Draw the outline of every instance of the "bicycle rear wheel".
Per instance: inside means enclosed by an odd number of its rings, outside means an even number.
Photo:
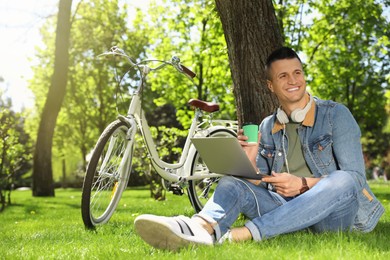
[[[83,185],[81,206],[82,212],[82,218],[85,226],[91,229],[98,225],[106,223],[110,219],[116,208],[124,190],[127,185],[131,169],[132,153],[134,140],[127,140],[128,126],[120,120],[116,120],[107,127],[101,135],[93,151],[86,173]]]
[[[199,180],[192,180],[188,181],[187,193],[191,203],[194,209],[197,213],[201,211],[204,205],[207,201],[213,194],[218,182],[219,178],[214,177],[212,178],[206,178]],[[208,172],[208,168],[197,151],[192,155],[192,164],[191,169],[190,176],[194,176],[201,173],[204,174]],[[226,129],[218,129],[210,133],[209,137],[228,136],[237,136],[233,131]]]

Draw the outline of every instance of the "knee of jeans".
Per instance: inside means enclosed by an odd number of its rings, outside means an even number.
[[[224,194],[225,197],[228,194],[235,194],[235,196],[243,192],[244,186],[242,182],[236,178],[231,176],[225,176],[219,180],[217,188],[219,194]]]
[[[223,187],[229,189],[231,189],[237,187],[239,181],[235,178],[231,176],[225,176],[219,180],[218,185],[219,187]]]
[[[328,186],[329,189],[340,190],[345,190],[343,191],[349,190],[356,191],[357,189],[356,185],[356,181],[351,174],[345,171],[340,170],[332,172],[328,177],[330,181],[331,180],[328,185],[329,187]]]

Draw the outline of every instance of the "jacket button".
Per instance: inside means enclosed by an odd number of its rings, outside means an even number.
[[[282,153],[280,152],[279,151],[278,156],[282,156]]]

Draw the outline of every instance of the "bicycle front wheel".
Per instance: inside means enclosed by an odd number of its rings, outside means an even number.
[[[120,120],[116,120],[109,125],[101,135],[95,147],[88,165],[83,185],[81,206],[82,212],[82,217],[84,224],[87,228],[93,228],[97,225],[104,224],[110,219],[116,208],[124,190],[126,188],[130,174],[131,168],[132,155],[134,140],[127,140],[128,126]]]
[[[210,178],[206,178],[199,180],[192,180],[188,181],[188,186],[187,190],[190,201],[194,209],[197,213],[201,211],[204,205],[207,201],[213,194],[218,182],[219,178],[214,177]],[[210,171],[197,151],[193,155],[192,159],[192,163],[190,175],[194,176],[201,173],[204,174]],[[233,131],[226,129],[218,129],[210,133],[209,137],[216,137],[233,136],[237,136]]]

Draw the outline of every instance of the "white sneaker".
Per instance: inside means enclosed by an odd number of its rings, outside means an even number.
[[[177,250],[181,248],[186,247],[192,244],[207,245],[213,245],[213,240],[211,235],[199,224],[195,221],[185,216],[169,217],[158,216],[145,214],[146,215],[141,215],[136,218],[134,223],[136,232],[140,235],[143,240],[154,247],[162,249]]]

